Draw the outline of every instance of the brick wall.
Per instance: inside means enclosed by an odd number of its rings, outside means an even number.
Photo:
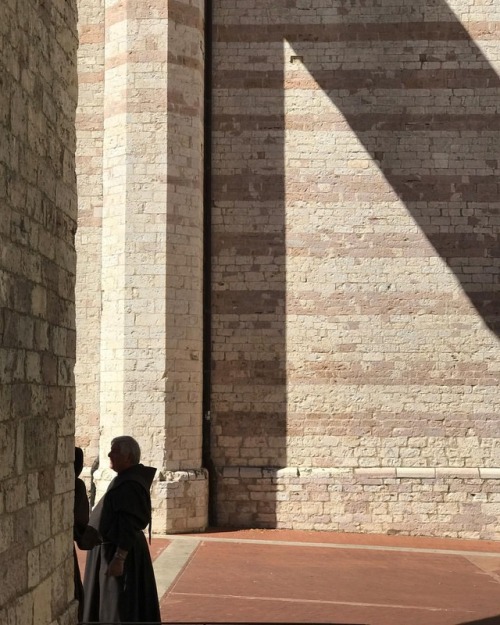
[[[231,526],[326,530],[342,532],[378,533],[451,537],[469,539],[498,539],[498,514],[500,507],[500,473],[499,469],[433,468],[314,469],[308,468],[264,469],[248,468],[227,468],[222,471],[223,489],[225,504],[220,506],[220,524]]]
[[[213,455],[219,468],[218,493],[219,521],[234,524],[499,537],[493,520],[499,506],[497,476],[487,472],[498,464],[499,397],[497,382],[499,347],[498,167],[499,10],[472,2],[354,2],[325,7],[322,3],[256,2],[239,5],[217,0],[214,12],[214,214],[213,219],[214,281],[213,337],[214,357],[212,417],[214,425]],[[375,473],[367,483],[360,478],[364,470]],[[425,480],[418,471],[433,475]]]
[[[212,298],[211,447],[219,522],[228,524],[499,537],[492,520],[497,507],[499,307],[498,184],[499,9],[474,0],[407,3],[403,0],[321,3],[214,0],[213,4],[212,145]],[[139,438],[147,461],[161,469],[155,486],[156,530],[184,531],[203,528],[207,502],[206,475],[201,467],[202,245],[203,5],[190,2],[107,2],[82,0],[80,25],[79,186],[80,194],[77,433],[91,460],[100,453],[103,486],[109,438],[127,432]],[[403,506],[415,514],[401,519]]]
[[[74,288],[76,262],[74,242],[76,227],[75,138],[74,127],[77,92],[76,65],[76,5],[72,0],[54,0],[48,3],[19,3],[7,0],[0,5],[1,56],[0,61],[0,363],[2,382],[0,386],[0,622],[11,625],[69,625],[77,618],[74,602],[72,540],[74,473],[74,368],[75,353]]]

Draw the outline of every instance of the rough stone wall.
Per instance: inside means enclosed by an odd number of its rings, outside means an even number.
[[[247,1],[243,4],[214,1],[213,252],[213,456],[218,469],[218,521],[226,524],[413,533],[498,538],[499,403],[498,378],[499,340],[499,170],[500,14],[497,6],[472,1],[407,2],[403,0],[325,3]]]
[[[76,4],[71,0],[32,3],[4,0],[0,6],[0,231],[0,362],[2,382],[0,386],[0,623],[12,625],[67,625],[76,621],[76,607],[74,603],[72,541],[74,473],[74,380],[75,340],[74,285],[76,265],[74,239],[76,227],[75,138],[74,127],[77,92],[76,65]]]

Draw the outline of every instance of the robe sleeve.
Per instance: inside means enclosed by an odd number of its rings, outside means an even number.
[[[137,536],[137,532],[141,531],[147,527],[151,517],[151,505],[149,493],[139,484],[133,481],[127,481],[113,492],[112,505],[113,522],[111,531],[108,534],[110,540],[120,548],[128,551],[132,548]]]
[[[74,540],[78,541],[85,529],[89,521],[89,504],[85,484],[82,479],[76,478],[75,483],[74,510]]]

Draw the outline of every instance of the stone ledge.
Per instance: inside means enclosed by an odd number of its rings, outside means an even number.
[[[154,481],[161,482],[169,482],[200,481],[204,481],[208,478],[208,473],[206,469],[192,469],[188,470],[171,471],[161,472],[159,479]]]
[[[352,469],[346,468],[312,468],[286,467],[282,468],[266,467],[225,467],[219,470],[220,476],[224,479],[237,478],[250,479],[254,478],[261,479],[299,478],[320,477],[337,477],[345,475],[352,474]]]
[[[500,479],[500,468],[479,468],[479,474],[482,479]]]
[[[447,467],[437,467],[436,470],[436,478],[444,477],[459,478],[480,478],[480,469],[478,468]]]
[[[236,478],[247,479],[284,479],[293,478],[297,479],[332,478],[339,478],[351,475],[355,478],[420,479],[454,478],[461,479],[500,479],[500,468],[480,467],[380,467],[346,468],[313,468],[287,467],[283,468],[257,467],[225,467],[220,470],[220,476],[224,479]]]
[[[436,468],[405,467],[396,468],[396,478],[413,478],[434,479],[436,476]]]
[[[396,468],[392,467],[372,467],[368,468],[358,468],[354,469],[354,477],[361,477],[365,478],[369,477],[378,478],[396,478]]]

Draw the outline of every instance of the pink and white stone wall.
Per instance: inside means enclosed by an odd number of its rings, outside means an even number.
[[[211,454],[215,469],[212,492],[219,524],[305,528],[498,538],[499,324],[499,171],[500,12],[495,6],[473,1],[381,1],[320,3],[214,0],[212,20],[211,133],[211,289]],[[161,469],[161,480],[155,485],[156,530],[183,531],[202,528],[206,525],[207,481],[201,462],[203,197],[203,6],[189,2],[151,3],[81,1],[79,139],[80,251],[78,300],[77,433],[91,460],[99,453],[103,482],[109,438],[120,433],[134,433],[143,445],[146,460]]]
[[[212,420],[214,424],[213,454],[222,473],[217,490],[220,523],[498,538],[499,484],[499,318],[499,124],[500,13],[492,5],[470,2],[341,2],[335,4],[255,1],[238,4],[216,0],[214,11],[214,168],[213,261],[214,271]]]

